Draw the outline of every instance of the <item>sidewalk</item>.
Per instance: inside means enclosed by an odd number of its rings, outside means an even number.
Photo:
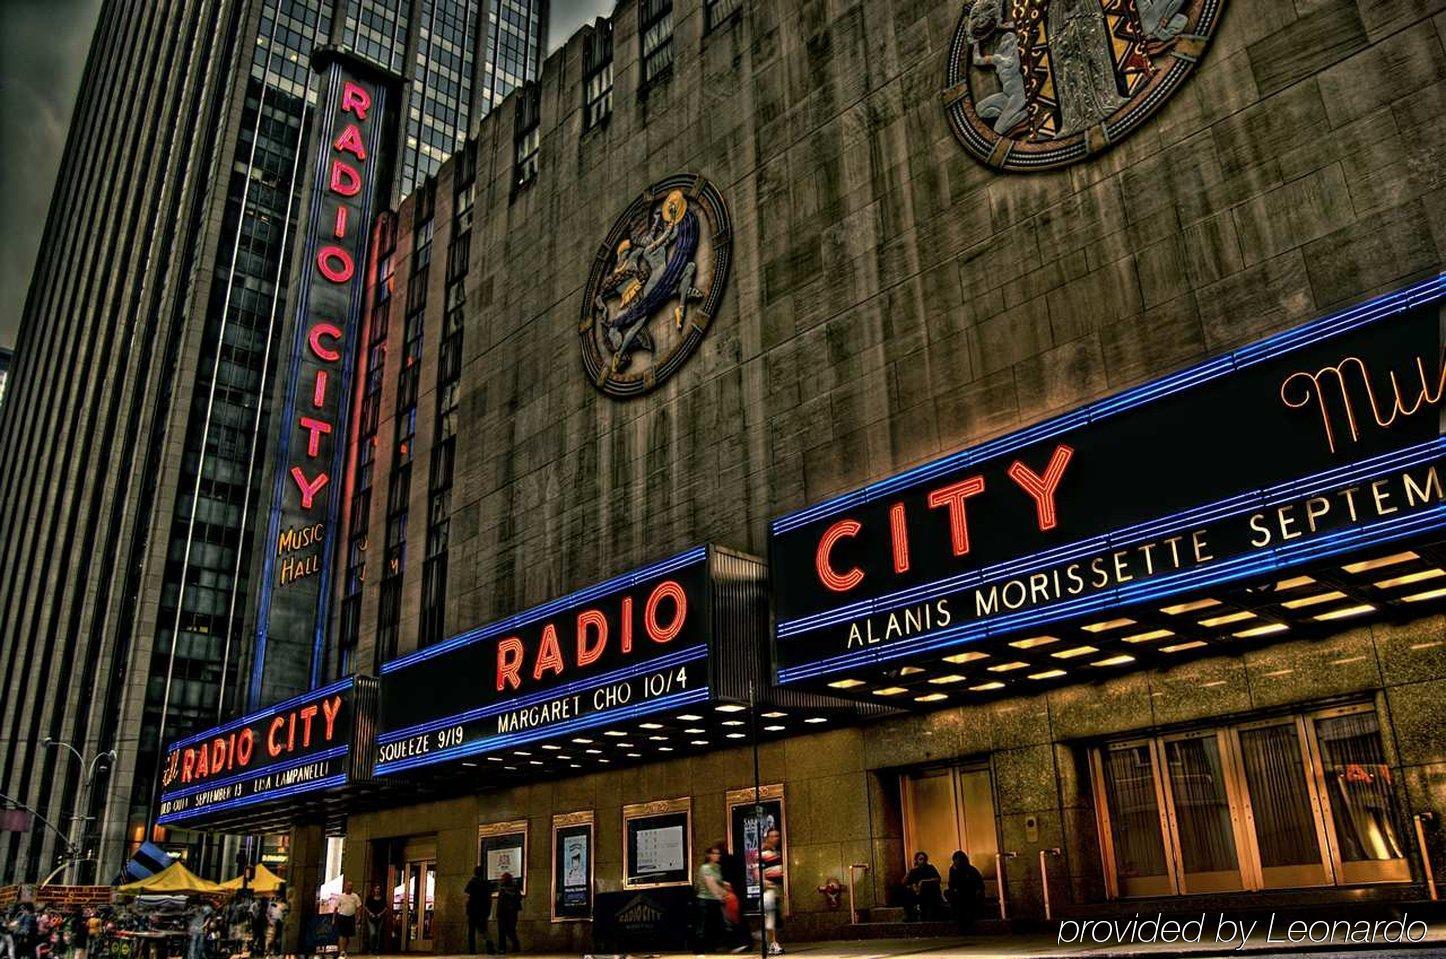
[[[1284,940],[1284,931],[1277,926],[1274,941],[1268,941],[1262,929],[1242,942],[1216,942],[1210,929],[1199,944],[1104,943],[1059,944],[1055,933],[1031,933],[976,937],[808,942],[790,946],[786,955],[809,959],[961,959],[1110,959],[1127,956],[1145,956],[1161,959],[1172,956],[1199,957],[1251,955],[1258,957],[1308,954],[1323,959],[1333,956],[1353,957],[1399,955],[1417,959],[1446,959],[1446,922],[1431,921],[1425,939],[1414,943],[1292,943]],[[576,954],[553,954],[522,952],[516,959],[580,959]],[[694,959],[691,953],[648,954],[651,959]],[[435,956],[431,959],[478,959],[472,956]],[[385,959],[416,959],[415,954]],[[643,959],[643,954],[634,954],[632,959]],[[356,954],[350,959],[364,959]]]

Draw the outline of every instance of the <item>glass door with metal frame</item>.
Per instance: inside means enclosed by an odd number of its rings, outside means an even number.
[[[404,952],[430,952],[433,948],[433,927],[436,887],[436,863],[435,859],[421,860],[409,860],[404,862],[393,891],[394,908],[401,927],[401,947]]]
[[[952,854],[956,851],[966,851],[972,863],[984,875],[986,897],[996,897],[995,861],[998,850],[997,829],[991,773],[986,763],[909,772],[901,777],[906,859],[910,863],[915,852],[924,851],[943,877],[947,877]]]
[[[1112,897],[1126,897],[1410,881],[1393,779],[1373,706],[1364,704],[1251,722],[1225,728],[1122,741],[1093,750],[1091,761],[1106,880]]]

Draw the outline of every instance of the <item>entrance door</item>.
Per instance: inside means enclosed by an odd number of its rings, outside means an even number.
[[[986,896],[996,896],[995,865],[998,844],[991,775],[987,765],[972,765],[920,771],[902,776],[906,867],[912,865],[913,854],[923,850],[946,880],[952,855],[957,850],[968,854],[971,862],[985,876]]]
[[[392,894],[394,915],[398,919],[400,947],[403,952],[430,952],[433,948],[433,929],[436,888],[436,845],[434,839],[408,841],[403,852],[401,865],[392,869]]]

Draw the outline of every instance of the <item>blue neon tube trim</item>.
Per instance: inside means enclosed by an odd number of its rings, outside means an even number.
[[[376,764],[374,775],[384,775],[494,751],[500,749],[553,738],[705,701],[711,697],[711,689],[706,686],[654,699],[620,709],[595,713],[546,727],[474,741],[434,753]]]
[[[706,559],[707,547],[701,545],[669,559],[618,576],[486,625],[464,632],[435,645],[421,649],[383,664],[379,671],[384,675],[464,646],[498,636],[534,622],[545,619],[571,607],[585,604],[630,587],[642,581],[674,571]]]
[[[350,744],[344,744],[294,761],[259,767],[254,771],[236,774],[218,780],[186,787],[174,792],[162,794],[161,801],[169,801],[265,775],[275,774],[317,762],[322,762],[345,755],[349,752]]]
[[[306,692],[276,704],[253,712],[215,728],[193,734],[172,744],[167,751],[179,748],[226,733],[246,725],[258,719],[270,716],[312,699],[329,695],[349,689],[354,685],[354,677],[348,676],[323,687]]]
[[[784,684],[864,665],[882,663],[905,656],[960,646],[991,636],[1007,634],[1111,608],[1155,600],[1187,591],[1239,580],[1265,572],[1279,571],[1362,548],[1391,542],[1446,525],[1446,504],[1441,504],[1418,513],[1326,534],[1304,543],[1296,543],[1226,560],[1205,567],[1120,586],[1086,597],[1056,603],[1037,610],[1026,610],[930,633],[880,649],[862,650],[794,667],[779,669],[779,682]]]
[[[880,481],[777,518],[770,524],[774,536],[932,478],[940,474],[969,467],[1040,442],[1060,433],[1142,405],[1218,377],[1446,296],[1446,273],[1267,338],[1234,351],[977,446],[970,447]]]
[[[1368,477],[1377,472],[1399,470],[1431,461],[1446,451],[1446,437],[1437,439],[1280,483],[1261,490],[1254,490],[1050,549],[868,599],[778,623],[776,633],[782,639],[862,616],[887,612],[942,595],[1063,563],[1104,550],[1121,548],[1204,523],[1268,507]]]
[[[198,809],[191,809],[159,817],[156,822],[163,824],[208,816],[220,811],[284,798],[301,793],[344,785],[346,781],[346,774],[338,774],[323,779],[261,794],[256,794],[211,805]]]
[[[538,703],[561,698],[596,687],[622,681],[653,671],[665,669],[707,658],[707,644],[696,644],[665,656],[604,674],[524,696],[476,708],[436,720],[432,720],[377,736],[377,744],[383,745],[435,730],[474,721],[489,716],[514,710]]]

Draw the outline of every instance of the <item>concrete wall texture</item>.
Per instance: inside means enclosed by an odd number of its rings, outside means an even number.
[[[999,175],[970,159],[949,132],[939,95],[960,4],[904,0],[745,2],[740,16],[705,34],[701,0],[677,0],[672,76],[640,93],[636,0],[616,8],[614,112],[607,126],[583,133],[581,34],[544,65],[540,178],[513,193],[513,111],[504,105],[482,124],[468,290],[446,631],[452,634],[707,540],[764,555],[768,519],[1439,271],[1446,251],[1446,3],[1423,0],[1233,0],[1196,75],[1137,133],[1104,155],[1052,173]],[[762,779],[786,783],[794,928],[819,933],[844,920],[813,890],[855,862],[870,862],[863,903],[879,902],[904,853],[879,767],[965,756],[990,757],[1004,848],[1019,851],[1009,890],[1022,910],[1038,909],[1037,849],[1061,845],[1069,899],[1098,900],[1104,893],[1087,773],[1073,740],[1351,694],[1375,700],[1409,811],[1446,810],[1446,729],[1435,706],[1446,694],[1446,620],[1435,616],[1406,625],[1378,626],[984,706],[959,708],[768,745]],[[703,174],[721,189],[734,220],[733,274],[721,310],[695,358],[650,397],[621,403],[598,393],[582,373],[576,330],[589,266],[612,221],[647,184],[679,171]],[[723,791],[751,784],[751,757],[740,750],[350,818],[347,869],[360,879],[370,837],[438,832],[438,949],[455,952],[466,940],[460,889],[475,862],[477,823],[528,817],[534,878],[549,876],[551,814],[596,809],[600,889],[619,884],[621,804],[693,795],[695,849],[724,835]],[[430,447],[444,271],[431,270],[417,450]],[[523,940],[565,947],[578,926],[550,926],[541,883],[526,904]],[[401,651],[415,646],[422,556],[414,547],[406,562]],[[450,236],[452,163],[439,174],[435,262]],[[404,299],[413,204],[402,204],[397,296]],[[410,489],[414,541],[420,542],[427,492],[415,473]],[[369,662],[377,605],[369,588],[360,661]],[[382,410],[391,411],[400,349],[393,346]],[[379,541],[386,506],[375,495],[370,530]],[[379,453],[376,490],[385,490],[390,457]],[[402,309],[393,310],[391,343],[401,344]],[[1036,843],[1023,833],[1027,815],[1040,820]]]

